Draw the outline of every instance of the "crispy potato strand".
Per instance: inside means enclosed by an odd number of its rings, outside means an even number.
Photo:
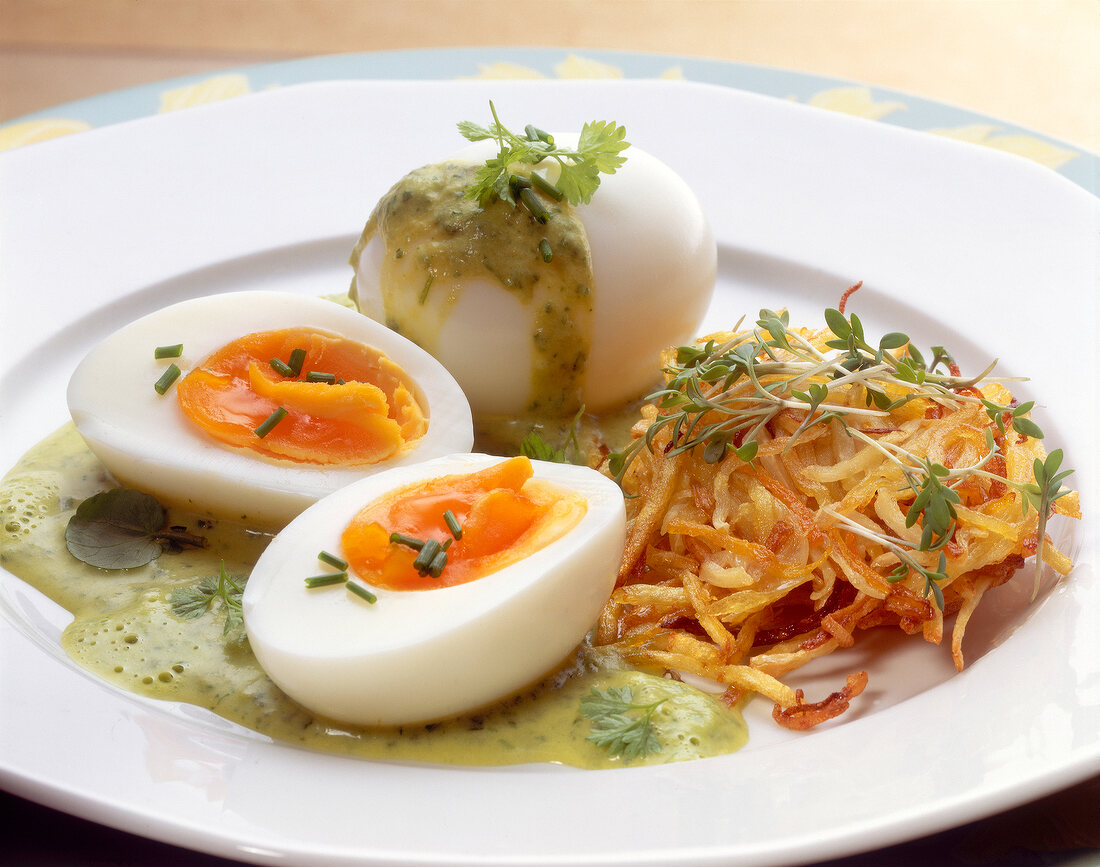
[[[958,484],[957,524],[945,548],[947,579],[937,582],[945,603],[940,610],[922,576],[911,569],[903,580],[891,580],[902,560],[881,538],[899,539],[920,567],[935,571],[941,551],[917,551],[923,527],[906,520],[916,494],[887,452],[898,449],[950,468],[966,468],[988,459],[986,469],[1015,483],[1029,481],[1033,461],[1046,457],[1040,441],[1011,433],[1002,435],[977,400],[956,400],[949,394],[902,402],[888,414],[860,424],[862,438],[852,437],[838,420],[803,428],[805,411],[785,408],[754,434],[760,448],[750,466],[730,449],[723,458],[708,464],[700,447],[676,454],[671,425],[661,426],[628,466],[622,480],[628,506],[628,537],[617,588],[601,616],[596,641],[613,647],[628,661],[704,677],[727,686],[723,699],[731,704],[754,692],[774,701],[773,719],[784,727],[803,731],[842,714],[867,685],[866,671],[849,675],[842,687],[818,702],[808,702],[781,679],[813,659],[856,644],[868,629],[887,626],[939,645],[946,629],[955,666],[963,668],[963,634],[984,594],[1008,580],[1037,549],[1038,516],[1034,508],[1025,510],[1018,490],[988,475],[970,475]],[[867,407],[867,392],[860,383],[829,390],[829,402]],[[1047,539],[1043,561],[1060,575],[1069,571],[1073,563]],[[1008,406],[1013,398],[1002,385],[988,384],[964,391]],[[648,404],[632,433],[643,438],[661,411]],[[1076,493],[1057,500],[1053,511],[1079,518]],[[796,332],[824,354],[829,332]],[[989,459],[985,432],[992,431],[1001,452]],[[743,380],[725,394],[749,394],[754,386]],[[663,360],[671,366],[676,355],[671,349]],[[712,335],[720,343],[734,336]]]

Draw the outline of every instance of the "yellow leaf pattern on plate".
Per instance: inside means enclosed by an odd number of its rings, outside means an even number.
[[[0,128],[0,151],[8,150],[89,129],[90,125],[82,121],[56,118],[17,122]]]
[[[577,55],[571,55],[554,67],[557,78],[568,79],[587,78],[612,79],[624,78],[625,74],[621,68]],[[543,79],[547,76],[533,68],[505,61],[478,65],[478,73],[473,76],[459,76],[459,80],[482,79]],[[673,66],[662,71],[657,77],[664,80],[684,80],[685,76],[681,67]]]
[[[212,77],[197,83],[162,92],[159,112],[171,111],[248,94],[250,90],[249,80],[242,74],[227,74]]]
[[[818,107],[868,119],[878,119],[898,110],[903,110],[907,107],[902,102],[875,102],[869,88],[855,86],[834,88],[817,93],[808,100],[808,104]]]
[[[489,64],[478,64],[478,75],[459,77],[463,79],[539,79],[547,77],[533,68],[507,62],[496,62]]]
[[[555,66],[555,71],[558,77],[563,79],[586,78],[597,78],[608,79],[625,77],[622,70],[615,66],[575,55],[569,55],[565,60]]]
[[[999,127],[983,124],[973,124],[952,128],[937,128],[926,130],[933,134],[984,145],[1031,159],[1051,169],[1058,169],[1079,155],[1078,153],[1032,136],[1023,134],[997,134]]]

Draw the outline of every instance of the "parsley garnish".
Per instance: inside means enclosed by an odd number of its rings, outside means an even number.
[[[572,205],[589,202],[600,183],[599,173],[614,174],[627,160],[620,153],[631,145],[625,139],[625,128],[613,122],[595,121],[584,124],[575,150],[558,146],[551,135],[530,125],[526,126],[524,135],[516,135],[501,124],[494,105],[489,101],[493,122],[487,127],[468,121],[458,123],[459,133],[472,142],[494,139],[498,142],[498,153],[487,161],[477,174],[477,181],[466,193],[468,198],[479,200],[483,206],[496,197],[514,205],[520,190],[531,190],[530,182],[518,185],[513,181],[515,168],[520,165],[530,167],[546,159],[556,160],[561,170],[554,188]]]
[[[594,687],[580,702],[581,713],[592,721],[592,732],[587,739],[614,755],[619,756],[628,761],[661,751],[661,746],[652,726],[652,717],[657,708],[668,699],[663,698],[649,704],[635,704],[631,687],[612,687],[604,691]]]
[[[224,561],[221,561],[219,576],[207,576],[196,584],[174,589],[169,599],[174,614],[183,619],[195,619],[207,613],[215,599],[220,599],[225,612],[223,636],[243,625],[243,616],[241,600],[247,577],[232,578],[226,571]]]

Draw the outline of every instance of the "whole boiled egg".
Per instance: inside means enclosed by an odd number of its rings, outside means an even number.
[[[73,372],[67,394],[72,420],[90,448],[119,482],[149,492],[169,504],[265,526],[279,526],[328,493],[381,470],[472,448],[472,425],[469,405],[450,373],[424,351],[388,329],[333,301],[287,293],[251,291],[202,297],[171,305],[128,324],[93,348]]]
[[[305,708],[330,719],[361,725],[395,725],[448,718],[485,705],[529,685],[564,661],[590,630],[614,585],[626,533],[622,490],[605,476],[586,467],[466,453],[393,469],[339,490],[303,512],[273,539],[251,573],[241,603],[251,647],[264,670],[281,689]]]
[[[716,246],[711,228],[693,191],[669,166],[634,145],[621,152],[627,161],[613,174],[605,174],[590,201],[572,206],[542,191],[541,183],[529,192],[545,211],[543,223],[527,208],[499,200],[484,206],[466,196],[479,166],[496,153],[495,141],[477,143],[446,162],[417,169],[395,184],[375,208],[350,259],[355,271],[352,294],[362,313],[383,322],[427,349],[454,374],[477,416],[564,417],[583,405],[592,413],[614,408],[645,394],[659,382],[659,353],[693,339],[711,301],[716,273]],[[553,159],[527,169],[554,186],[561,172]],[[576,144],[577,135],[554,135],[555,142]]]

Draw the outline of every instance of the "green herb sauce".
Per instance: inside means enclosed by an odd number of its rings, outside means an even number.
[[[465,765],[497,765],[554,761],[583,768],[617,767],[624,762],[588,741],[592,723],[579,712],[580,698],[594,688],[630,686],[638,703],[651,703],[667,697],[651,720],[662,749],[631,764],[654,764],[729,753],[743,746],[748,734],[740,714],[687,684],[623,667],[616,660],[584,647],[541,683],[481,711],[441,724],[384,729],[351,728],[313,715],[284,696],[259,667],[241,629],[223,635],[224,613],[218,600],[205,615],[189,620],[175,616],[169,600],[172,590],[218,574],[220,561],[232,576],[246,576],[271,537],[243,525],[171,511],[168,522],[207,537],[207,547],[165,553],[145,567],[110,572],[85,565],[67,553],[64,540],[65,526],[80,501],[115,484],[68,424],[26,454],[0,484],[0,565],[75,615],[62,637],[63,648],[75,662],[116,686],[148,697],[194,704],[279,741],[357,757]]]
[[[528,410],[535,417],[569,417],[578,410],[591,339],[593,307],[591,258],[586,231],[567,202],[543,201],[550,215],[546,223],[540,225],[525,208],[498,201],[484,208],[465,196],[480,167],[455,161],[419,168],[401,179],[376,205],[351,256],[351,265],[357,269],[362,251],[376,234],[387,244],[381,277],[386,324],[431,352],[437,348],[439,332],[463,280],[486,280],[512,293],[534,312],[532,385]],[[544,238],[554,254],[550,262],[544,261],[539,248]],[[353,281],[349,296],[358,303],[358,289]]]

